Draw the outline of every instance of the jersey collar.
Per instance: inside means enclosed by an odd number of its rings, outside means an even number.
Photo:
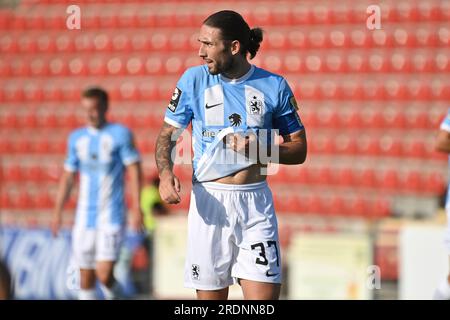
[[[221,74],[220,75],[222,81],[232,84],[236,84],[241,83],[245,81],[251,77],[254,72],[255,67],[253,66],[255,65],[251,65],[251,67],[249,71],[244,75],[241,77],[236,79],[232,79],[228,78]]]

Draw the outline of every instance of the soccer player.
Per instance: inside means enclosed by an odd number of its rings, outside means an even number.
[[[62,210],[74,183],[76,173],[79,172],[80,180],[79,194],[72,236],[72,243],[74,259],[80,269],[80,284],[79,299],[87,300],[96,298],[95,289],[95,283],[98,278],[105,299],[112,299],[116,298],[120,288],[114,278],[113,269],[120,250],[126,224],[126,207],[124,199],[124,175],[125,169],[129,172],[132,202],[131,206],[130,227],[137,231],[141,229],[142,223],[142,215],[140,209],[140,188],[141,178],[140,157],[135,147],[131,130],[119,124],[108,122],[106,118],[106,114],[108,107],[108,97],[107,92],[100,88],[89,88],[82,95],[81,104],[86,114],[87,126],[73,131],[69,137],[67,155],[64,165],[64,172],[61,178],[51,228],[56,237],[62,221]]]
[[[160,178],[160,194],[163,200],[172,204],[180,202],[180,182],[173,172],[173,160],[171,154],[176,138],[186,126],[192,123],[194,156],[193,161],[193,182],[188,219],[188,249],[185,267],[185,286],[196,289],[198,299],[227,299],[229,286],[237,281],[241,285],[245,299],[278,299],[282,280],[279,242],[277,224],[271,191],[268,187],[264,170],[267,164],[262,158],[267,153],[270,138],[258,138],[263,129],[278,129],[283,140],[278,149],[278,164],[300,164],[305,161],[307,152],[305,131],[297,112],[297,106],[293,93],[284,78],[250,64],[247,56],[251,59],[256,55],[263,37],[261,29],[249,27],[241,15],[233,11],[220,11],[209,16],[201,27],[199,37],[199,56],[205,61],[204,65],[189,68],[178,82],[167,109],[156,147],[156,161]],[[256,147],[263,151],[256,157],[250,151],[256,140]]]
[[[439,132],[436,141],[436,150],[441,152],[450,153],[450,109],[449,109],[446,117],[441,124]],[[433,298],[437,300],[450,300],[450,270],[446,279],[440,284],[436,290]],[[449,262],[450,260],[450,198],[449,200],[450,192],[450,185],[449,185],[446,202],[446,209],[447,215],[448,225],[445,238],[445,241],[449,255]]]
[[[0,300],[8,300],[13,298],[12,289],[12,282],[11,275],[5,263],[1,260],[0,261]]]

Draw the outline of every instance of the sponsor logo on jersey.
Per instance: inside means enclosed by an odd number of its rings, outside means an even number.
[[[208,109],[213,108],[222,104],[223,103],[211,104],[213,105],[208,105],[208,103],[206,103],[205,108]]]
[[[214,137],[218,134],[214,131],[211,131],[204,129],[202,131],[202,136],[208,138],[216,138]]]
[[[234,113],[232,114],[227,118],[230,120],[231,126],[237,126],[241,125],[242,121],[240,114]]]
[[[170,111],[175,112],[176,109],[178,105],[182,92],[179,88],[176,87],[172,95],[171,99],[169,103],[168,108]]]

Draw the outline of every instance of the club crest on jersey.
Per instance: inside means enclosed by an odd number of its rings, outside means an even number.
[[[172,111],[172,112],[176,112],[175,111],[178,105],[182,91],[178,88],[176,87],[173,93],[170,101],[168,107],[168,109]]]
[[[255,96],[253,96],[249,102],[249,108],[250,114],[256,115],[257,113],[258,115],[262,114],[262,108],[263,102]]]
[[[231,126],[237,126],[241,125],[242,121],[240,114],[234,113],[227,118],[230,120]]]
[[[194,264],[192,264],[191,270],[192,274],[191,272],[192,279],[197,280],[199,280],[200,267],[198,265]]]

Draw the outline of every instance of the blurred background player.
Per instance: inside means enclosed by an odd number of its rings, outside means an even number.
[[[0,300],[8,300],[13,298],[12,289],[12,282],[11,275],[5,263],[1,260],[0,261]]]
[[[245,299],[278,299],[280,293],[281,269],[277,221],[274,210],[272,195],[261,169],[267,165],[258,158],[253,158],[248,151],[261,129],[278,129],[283,140],[279,150],[279,159],[272,159],[283,164],[300,164],[305,161],[307,152],[305,131],[298,115],[294,96],[285,79],[248,63],[248,55],[252,60],[259,48],[263,37],[261,28],[251,29],[239,13],[232,11],[220,11],[208,17],[201,27],[199,36],[200,48],[198,54],[206,64],[188,69],[180,79],[170,101],[156,147],[156,160],[161,181],[159,189],[162,199],[171,204],[180,202],[180,182],[173,172],[173,161],[171,153],[175,141],[173,137],[192,122],[194,157],[193,163],[194,173],[188,221],[188,249],[185,267],[185,286],[196,289],[198,299],[227,299],[229,287],[237,280],[241,285]],[[223,158],[234,159],[236,155],[239,160],[223,163]],[[260,140],[259,147],[266,143]]]
[[[143,272],[140,276],[141,281],[136,283],[137,285],[141,284],[145,287],[141,289],[141,292],[152,294],[153,288],[153,280],[154,250],[154,234],[157,227],[157,218],[168,214],[168,210],[161,199],[159,192],[159,183],[160,181],[158,176],[154,175],[149,179],[147,184],[143,186],[141,193],[141,207],[146,234],[146,238],[143,244],[148,257],[148,269]],[[144,286],[146,285],[150,286],[147,288]]]
[[[433,298],[437,300],[450,300],[450,201],[449,197],[450,187],[447,191],[447,196],[445,208],[447,213],[447,225],[448,223],[445,239],[445,241],[449,256],[449,271],[446,279],[441,282],[436,290]],[[449,154],[450,152],[450,110],[449,110],[446,117],[441,124],[440,129],[436,141],[436,150],[442,152]]]
[[[80,269],[80,284],[79,299],[96,299],[95,285],[98,278],[105,299],[114,299],[119,291],[119,287],[113,276],[114,263],[117,261],[127,221],[126,216],[127,210],[124,199],[124,173],[126,168],[130,175],[131,205],[130,225],[133,230],[140,230],[142,223],[142,215],[140,209],[140,188],[141,178],[140,157],[135,147],[131,131],[122,125],[108,122],[106,118],[106,113],[108,109],[108,95],[102,88],[90,88],[83,92],[81,102],[83,108],[86,113],[87,126],[73,131],[68,140],[67,157],[64,164],[64,172],[61,178],[51,228],[55,237],[58,233],[62,222],[62,209],[69,196],[77,171],[80,175],[80,187],[75,222],[72,235],[72,244],[75,261]]]

